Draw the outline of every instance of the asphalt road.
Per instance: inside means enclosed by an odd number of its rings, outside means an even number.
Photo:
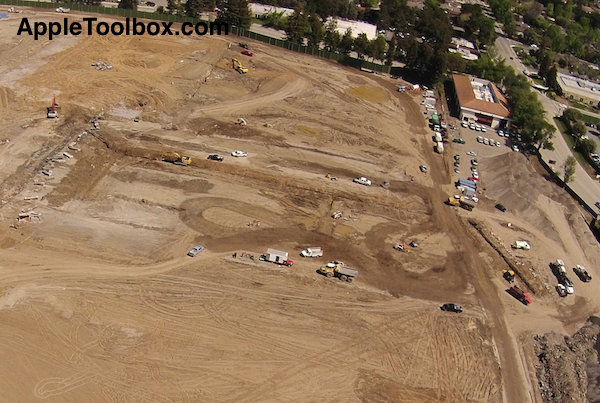
[[[575,177],[569,185],[588,205],[598,211],[600,211],[593,205],[600,200],[600,183],[592,178],[587,174],[582,166],[578,162]],[[558,171],[562,171],[564,162],[569,156],[573,155],[571,150],[557,128],[557,132],[553,140],[555,151],[543,150],[541,152],[542,158],[547,162],[551,160],[556,161],[555,168]],[[511,45],[526,46],[519,43],[499,36],[496,42],[496,48],[500,57],[506,58],[506,64],[512,66],[516,72],[521,72],[529,70],[521,62],[516,55]],[[556,127],[553,117],[561,115],[563,109],[559,103],[547,97],[541,92],[534,90],[538,93],[538,97],[546,111],[548,121]],[[591,113],[586,113],[595,116],[599,116]]]

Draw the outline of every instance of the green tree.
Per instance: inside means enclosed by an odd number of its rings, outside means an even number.
[[[371,44],[370,48],[371,52],[370,56],[375,59],[379,60],[383,60],[388,46],[386,39],[382,36],[379,36],[371,42]]]
[[[347,55],[348,54],[353,50],[354,42],[354,40],[352,36],[352,32],[351,28],[348,28],[345,33],[341,39],[339,48],[341,52]]]
[[[123,9],[128,9],[137,10],[138,4],[138,0],[120,0],[122,1],[118,4],[118,8]]]
[[[304,39],[310,28],[308,18],[301,7],[297,7],[294,11],[294,13],[287,18],[287,22],[285,30],[286,34],[286,40],[295,44],[304,44]]]
[[[308,20],[309,26],[309,31],[307,35],[308,39],[308,45],[319,48],[322,41],[323,41],[325,34],[325,29],[322,21],[320,17],[314,13],[309,16]]]
[[[386,59],[385,64],[391,66],[392,66],[395,59],[396,47],[396,42],[395,38],[392,38],[389,45],[386,55]]]
[[[588,155],[592,154],[596,151],[597,147],[596,143],[592,140],[588,138],[583,138],[579,143],[579,147],[583,154]]]
[[[559,96],[563,96],[563,92],[562,88],[559,83],[557,77],[557,73],[558,73],[556,64],[554,64],[548,73],[546,77],[546,83],[549,88]]]
[[[573,156],[569,156],[565,161],[563,165],[563,171],[564,169],[563,177],[563,181],[567,184],[571,182],[573,180],[576,170],[577,161],[576,160]]]
[[[185,15],[189,17],[196,18],[200,15],[201,10],[202,6],[200,0],[187,0],[184,7],[185,9]]]
[[[534,132],[532,138],[531,144],[535,146],[539,154],[540,149],[554,150],[554,145],[552,139],[556,131],[556,127],[545,120],[542,120]]]
[[[167,0],[167,6],[166,11],[167,9],[168,14],[176,14],[179,8],[179,2],[176,0]]]
[[[360,33],[356,39],[354,41],[354,51],[356,51],[359,59],[363,59],[365,55],[369,55],[371,53],[370,48],[370,42],[367,37],[365,33]]]
[[[337,22],[332,18],[326,25],[324,40],[325,45],[328,51],[332,52],[337,51],[340,47],[341,40],[342,38],[340,34],[337,30]]]
[[[217,21],[225,22],[231,26],[234,26],[245,29],[249,29],[251,25],[252,15],[247,0],[220,0],[218,7]]]
[[[562,117],[563,121],[569,122],[581,120],[583,118],[582,114],[579,110],[572,108],[568,108],[563,111]]]
[[[284,17],[284,12],[278,12],[274,11],[267,13],[264,17],[263,24],[264,26],[279,30],[283,30],[285,28],[286,20]]]

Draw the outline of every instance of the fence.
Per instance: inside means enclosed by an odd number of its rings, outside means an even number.
[[[201,19],[160,13],[98,6],[93,6],[74,3],[63,3],[43,2],[24,0],[0,0],[0,4],[24,7],[51,8],[63,7],[69,8],[73,11],[78,11],[88,13],[96,13],[117,16],[180,23],[188,22],[195,24],[201,21]],[[337,61],[344,65],[348,65],[353,67],[362,68],[384,73],[390,73],[392,68],[389,66],[358,59],[347,55],[328,51],[315,47],[299,45],[286,41],[270,37],[233,26],[230,26],[230,33],[234,35],[245,37],[296,52],[313,55],[318,57]]]

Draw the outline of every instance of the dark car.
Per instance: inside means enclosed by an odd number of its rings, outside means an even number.
[[[466,141],[464,139],[460,138],[456,139],[453,139],[453,142],[461,144],[466,144]]]
[[[221,161],[225,160],[223,159],[225,158],[217,154],[211,154],[213,155],[209,155],[208,158],[210,160]]]
[[[505,206],[499,203],[495,205],[495,208],[503,212],[507,212],[505,211],[507,210]]]
[[[573,270],[578,277],[582,282],[587,282],[591,281],[592,278],[584,267],[580,265],[577,265],[577,266],[573,268]]]
[[[250,46],[246,43],[239,43],[239,46],[245,49],[250,49]]]
[[[441,310],[449,312],[461,313],[462,311],[462,307],[458,305],[452,303],[448,303],[443,305],[440,307]]]

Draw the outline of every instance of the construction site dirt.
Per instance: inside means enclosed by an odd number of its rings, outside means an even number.
[[[253,58],[243,60],[247,73],[236,72],[230,61],[239,54],[236,37],[64,36],[37,40],[16,36],[19,20],[10,17],[0,23],[0,255],[0,352],[5,363],[0,370],[1,393],[12,401],[231,402],[543,402],[536,375],[535,334],[571,335],[599,309],[600,298],[595,281],[575,284],[577,294],[561,299],[553,290],[556,283],[548,264],[560,257],[571,267],[581,263],[596,277],[600,253],[580,211],[565,192],[538,174],[530,160],[509,150],[501,156],[478,155],[482,180],[481,206],[470,213],[443,203],[453,193],[452,154],[468,152],[470,144],[435,155],[418,93],[398,92],[399,81],[252,41]],[[531,268],[538,288],[529,291],[534,302],[526,306],[509,295],[502,272],[510,267],[497,251],[504,246],[511,259]],[[351,284],[317,274],[319,266],[338,259],[361,273]],[[293,267],[277,265],[258,259],[269,247],[289,252]],[[22,15],[33,21],[59,21],[54,13],[22,8]],[[303,258],[298,255],[304,248],[321,246],[324,257]],[[463,313],[443,312],[439,306],[450,302],[462,305]],[[530,251],[510,251],[515,239],[528,240]],[[48,119],[45,112],[56,96],[58,119]],[[185,255],[197,244],[206,248],[194,258]],[[352,182],[363,175],[373,182],[369,187]],[[505,214],[492,208],[499,200],[510,208]],[[486,238],[472,228],[469,219],[485,228]],[[98,60],[110,61],[110,69],[95,69]],[[400,252],[393,245],[414,242]],[[165,151],[178,157],[164,162]],[[214,153],[224,157],[222,161],[207,158]],[[87,15],[70,13],[74,21]]]

